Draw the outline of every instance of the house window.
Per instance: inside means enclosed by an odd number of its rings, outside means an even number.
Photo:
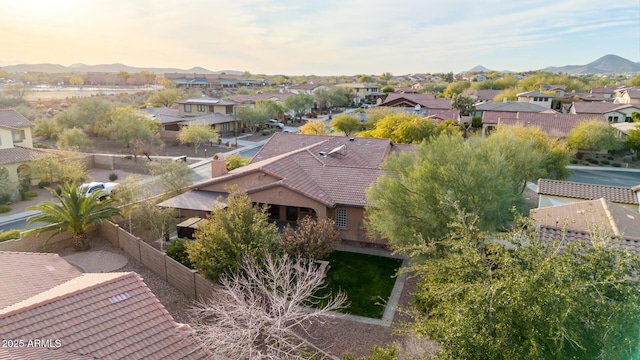
[[[215,109],[213,105],[210,105],[209,107],[209,111],[210,113],[214,113],[215,111]]]
[[[335,222],[336,226],[342,228],[346,228],[347,226],[347,210],[345,209],[336,209]]]
[[[221,123],[220,125],[219,123],[219,128],[220,132],[229,132],[230,130],[230,124],[228,123]]]
[[[184,107],[184,112],[186,112],[190,113],[191,111],[191,105],[189,104],[185,104]]]
[[[18,143],[24,141],[25,139],[25,131],[23,130],[12,130],[13,141],[14,143]]]
[[[205,112],[205,107],[206,109],[205,105],[197,105],[197,111],[200,112]]]
[[[233,114],[233,105],[227,105],[226,108],[226,114]]]

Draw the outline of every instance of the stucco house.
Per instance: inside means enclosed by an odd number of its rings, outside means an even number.
[[[231,134],[239,125],[234,115],[237,102],[207,97],[184,99],[176,102],[177,109],[162,108],[160,109],[143,109],[153,118],[159,118],[162,124],[163,130],[170,131],[179,131],[180,127],[195,124],[204,124],[212,126],[220,134]]]
[[[351,91],[354,96],[354,101],[357,105],[363,102],[371,102],[376,100],[377,98],[384,97],[386,94],[380,92],[379,86],[375,85],[370,85],[358,83],[346,83],[344,84],[335,85],[344,88]]]
[[[270,219],[281,224],[292,223],[306,215],[320,219],[327,218],[333,219],[340,230],[343,240],[384,245],[386,240],[369,238],[364,229],[365,206],[369,205],[365,192],[382,173],[381,165],[390,154],[405,151],[413,151],[413,145],[396,144],[386,139],[275,133],[248,165],[227,173],[223,154],[216,154],[212,161],[212,178],[191,186],[190,191],[159,204],[159,206],[178,208],[182,217],[205,217],[216,204],[224,206],[228,186],[235,185],[246,191],[254,203],[268,205]]]
[[[640,104],[617,104],[609,102],[573,102],[569,109],[569,114],[591,114],[595,116],[601,116],[613,123],[624,122],[632,122],[632,114],[635,112],[640,112]]]
[[[28,162],[41,151],[33,148],[33,144],[31,131],[32,123],[18,112],[10,109],[0,109],[0,173],[6,173],[10,182],[16,184],[20,182],[29,181],[30,173]]]
[[[518,102],[530,103],[538,105],[547,109],[551,109],[551,105],[553,96],[539,91],[530,91],[517,94]]]
[[[628,88],[618,89],[615,96],[614,103],[621,104],[636,104],[640,103],[640,87],[630,87]]]

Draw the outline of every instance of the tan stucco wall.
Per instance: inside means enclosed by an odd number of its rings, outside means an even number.
[[[211,185],[211,186],[204,187],[200,190],[223,192],[226,191],[225,187],[229,185],[237,185],[243,189],[247,189],[265,185],[275,182],[277,179],[267,174],[264,175],[260,172],[256,172],[237,178],[221,183]]]
[[[2,128],[0,128],[0,149],[14,148],[13,147],[12,134],[10,129]]]
[[[258,192],[249,194],[253,202],[259,203],[281,205],[280,212],[280,218],[284,220],[286,212],[285,206],[306,207],[315,210],[317,219],[323,219],[327,217],[327,209],[325,205],[297,193],[284,187],[277,187]]]

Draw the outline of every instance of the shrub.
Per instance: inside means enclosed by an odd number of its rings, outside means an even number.
[[[14,239],[19,239],[20,237],[21,230],[17,230],[1,231],[0,229],[0,242],[1,242]]]
[[[168,256],[184,265],[185,266],[193,270],[193,266],[186,251],[186,245],[187,239],[174,239],[170,244],[164,251]]]
[[[611,166],[616,167],[621,167],[621,164],[616,162],[613,162],[611,165]]]
[[[585,166],[589,166],[592,165],[588,162],[586,161],[581,164]]]
[[[597,164],[600,162],[596,159],[588,159],[587,161],[592,164]]]
[[[261,133],[262,136],[266,136],[270,134],[270,131],[268,130],[263,130]]]
[[[615,159],[611,156],[608,156],[607,159],[609,160],[613,160]]]
[[[622,161],[627,164],[632,162],[633,160],[633,156],[631,155],[625,155],[624,157],[623,155]]]
[[[116,173],[110,173],[108,178],[109,178],[110,181],[114,181],[118,179],[118,174]]]
[[[609,165],[610,163],[611,162],[607,160],[604,160],[600,161],[600,164],[605,165]]]
[[[33,190],[30,190],[25,192],[25,197],[28,199],[34,198],[38,196],[38,194],[37,192]]]
[[[571,159],[570,162],[572,164],[577,164],[580,162],[576,159]]]
[[[10,211],[11,211],[11,207],[7,205],[3,204],[1,205],[0,206],[0,213],[6,213]]]
[[[481,128],[483,124],[482,121],[482,117],[473,117],[472,120],[472,127],[477,128]]]
[[[39,143],[34,143],[33,146],[35,148],[43,149],[47,149],[50,147],[45,144]]]
[[[339,230],[335,226],[334,220],[328,219],[316,220],[308,216],[297,221],[297,228],[293,229],[291,226],[287,225],[282,235],[282,249],[290,255],[299,255],[306,258],[321,259],[329,255],[341,241]]]
[[[50,187],[50,185],[51,185],[49,181],[41,181],[38,183],[38,187],[41,189],[42,189],[46,187]]]
[[[577,152],[575,155],[576,158],[578,159],[582,159],[584,155],[585,154],[581,152]]]

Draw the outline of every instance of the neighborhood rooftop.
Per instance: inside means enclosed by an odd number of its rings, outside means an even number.
[[[601,198],[617,203],[639,205],[638,195],[633,188],[605,185],[600,185],[558,180],[540,179],[538,182],[538,194],[558,196],[589,200],[593,200]]]

